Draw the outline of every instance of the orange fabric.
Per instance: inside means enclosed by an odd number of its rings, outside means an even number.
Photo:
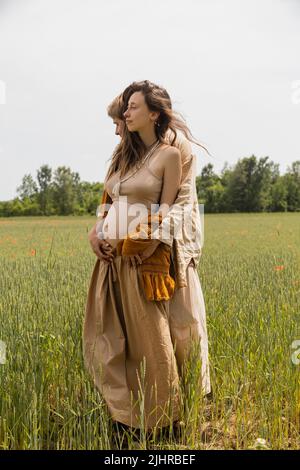
[[[108,204],[112,204],[112,200],[111,198],[105,189],[104,188],[102,195],[101,201],[101,205]],[[107,209],[104,213],[103,217],[107,217],[106,216],[108,212],[108,210]]]
[[[151,256],[144,260],[140,266],[144,284],[144,289],[147,300],[155,301],[170,300],[174,294],[175,288],[175,281],[169,273],[171,260],[171,250],[169,246],[161,242]],[[140,254],[152,243],[151,234],[151,223],[161,224],[162,218],[161,214],[148,214],[148,221],[139,223],[135,232],[131,233],[125,239],[120,241],[117,246],[117,255],[126,256]],[[101,204],[110,204],[112,201],[108,193],[104,189]],[[108,214],[106,210],[104,217]]]
[[[170,266],[170,247],[162,243],[160,243],[152,255],[143,261],[140,267],[142,274],[146,299],[155,301],[168,300],[173,296],[175,288],[175,280],[171,277],[169,272]],[[140,254],[145,250],[152,241],[151,236],[151,223],[161,223],[162,218],[161,214],[153,214],[148,214],[148,221],[139,223],[135,232],[128,235],[126,239],[120,241],[117,246],[117,254],[124,256]]]

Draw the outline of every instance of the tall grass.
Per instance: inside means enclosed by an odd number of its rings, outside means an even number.
[[[300,214],[230,214],[232,215],[205,215],[205,242],[199,270],[206,305],[211,377],[213,396],[211,400],[202,397],[198,380],[200,363],[192,355],[181,384],[182,421],[179,435],[149,436],[143,431],[137,439],[129,432],[120,433],[119,444],[131,448],[246,449],[250,448],[295,449],[300,448],[300,410],[299,365],[292,362],[292,342],[300,338]],[[102,398],[93,385],[83,366],[81,335],[85,303],[90,276],[96,259],[88,244],[87,233],[94,223],[94,218],[67,217],[63,218],[18,218],[0,219],[0,339],[6,343],[6,362],[0,365],[0,449],[110,449],[114,444],[112,422]]]

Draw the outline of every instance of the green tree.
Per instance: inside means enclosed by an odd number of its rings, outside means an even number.
[[[229,178],[228,185],[228,199],[231,210],[239,212],[258,212],[267,210],[271,202],[271,185],[278,172],[278,165],[276,166],[272,161],[268,161],[269,157],[263,157],[258,160],[253,154],[252,156],[241,159],[239,159],[232,172]]]
[[[53,193],[53,200],[56,210],[59,215],[69,215],[74,213],[74,209],[76,204],[76,192],[78,188],[79,181],[79,177],[78,173],[73,173],[69,167],[61,166],[56,169],[54,173],[54,177],[52,185]]]
[[[277,180],[272,184],[271,191],[271,202],[269,207],[271,211],[277,211],[281,212],[283,211],[287,211],[287,189],[284,176],[281,176],[277,178]]]
[[[218,188],[220,188],[219,183],[220,179],[218,175],[214,173],[213,167],[214,166],[210,163],[205,166],[202,169],[200,177],[196,177],[196,185],[197,195],[199,203],[204,204],[204,208],[205,212],[214,212],[216,207],[216,203],[215,198],[218,192]]]
[[[96,215],[97,208],[100,204],[103,191],[103,183],[97,183],[81,182],[80,187],[80,195],[82,199],[82,207],[84,208],[84,212],[92,215]]]
[[[288,167],[287,172],[284,177],[285,178],[285,182],[287,194],[287,207],[288,211],[300,211],[300,160],[299,160],[292,163],[291,167]]]
[[[22,182],[21,184],[17,189],[17,193],[23,201],[26,198],[30,198],[28,199],[33,200],[35,199],[38,192],[37,184],[36,183],[31,175],[32,174],[27,174],[22,178]]]
[[[37,179],[39,184],[39,188],[38,201],[42,215],[50,215],[51,211],[51,204],[52,190],[51,189],[52,170],[48,165],[42,165],[37,172]]]

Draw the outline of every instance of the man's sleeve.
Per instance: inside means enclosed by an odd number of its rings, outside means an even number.
[[[153,231],[152,238],[157,239],[166,244],[172,247],[174,239],[180,237],[184,221],[184,210],[188,210],[193,202],[193,193],[192,174],[193,157],[190,143],[186,139],[178,147],[182,153],[183,162],[182,173],[182,178],[179,190],[175,201],[157,229]]]

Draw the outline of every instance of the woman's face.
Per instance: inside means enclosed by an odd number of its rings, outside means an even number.
[[[115,129],[115,135],[119,135],[122,138],[124,128],[125,124],[124,121],[118,118],[114,118],[113,120],[113,124],[116,126]]]
[[[144,95],[139,91],[133,93],[130,98],[128,102],[128,106],[124,114],[123,114],[126,120],[126,126],[130,132],[139,131],[154,125],[154,121],[158,118],[159,113],[150,111],[145,101]]]

